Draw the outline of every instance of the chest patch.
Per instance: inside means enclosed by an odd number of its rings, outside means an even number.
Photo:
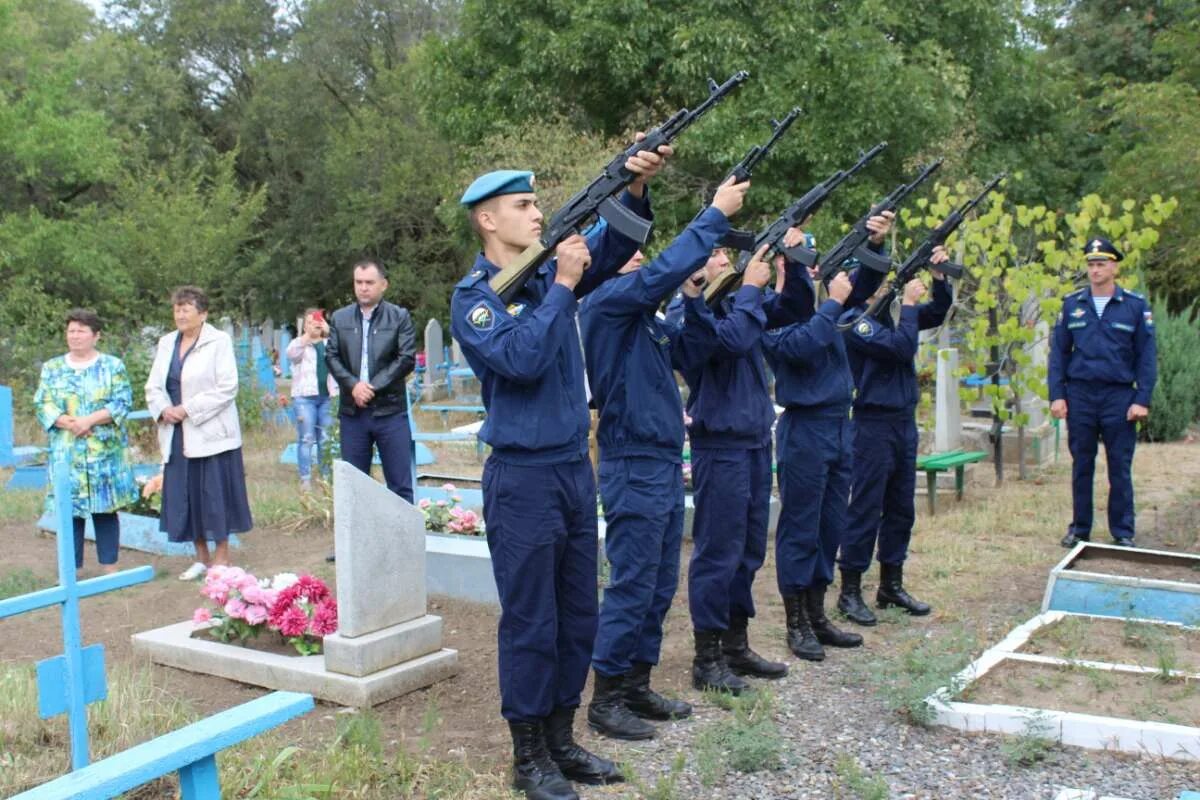
[[[1067,323],[1067,329],[1076,329],[1083,328],[1087,326],[1087,321],[1079,321],[1077,322],[1071,322]]]
[[[1134,326],[1123,323],[1113,322],[1112,327],[1119,330],[1130,332],[1134,332]]]
[[[855,327],[855,332],[861,337],[865,339],[869,338],[873,335],[874,329],[868,321],[864,320],[858,323]]]
[[[487,331],[492,329],[495,324],[495,315],[486,303],[479,303],[470,310],[467,314],[467,321],[474,328],[481,331]]]
[[[1081,307],[1076,307],[1071,313],[1071,317],[1078,319],[1083,317],[1086,313],[1085,309]]]

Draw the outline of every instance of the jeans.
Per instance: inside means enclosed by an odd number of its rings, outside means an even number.
[[[96,512],[91,515],[95,536],[97,560],[101,565],[112,565],[117,563],[119,543],[119,520],[116,512]],[[86,518],[74,517],[73,528],[75,547],[75,569],[82,569],[86,524]]]
[[[298,436],[297,447],[297,464],[301,479],[307,479],[311,476],[313,461],[313,450],[314,444],[318,449],[318,460],[321,447],[325,445],[332,427],[331,397],[315,395],[293,398]],[[322,468],[323,475],[329,470]]]

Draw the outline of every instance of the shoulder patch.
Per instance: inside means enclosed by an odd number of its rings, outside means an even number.
[[[869,338],[874,334],[874,329],[870,322],[865,319],[856,324],[854,330],[859,336],[865,339]]]
[[[490,331],[495,325],[496,318],[495,314],[489,306],[483,302],[479,302],[467,312],[466,318],[468,323],[477,330],[482,331]]]
[[[1145,324],[1150,327],[1153,327],[1153,316],[1151,310],[1147,309],[1148,310],[1143,311],[1143,319]]]

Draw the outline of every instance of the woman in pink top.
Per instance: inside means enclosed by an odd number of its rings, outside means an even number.
[[[321,449],[328,439],[332,423],[332,400],[337,394],[336,383],[326,370],[325,349],[329,328],[320,309],[309,309],[304,312],[303,333],[288,344],[286,355],[292,365],[292,396],[298,433],[297,448],[297,461],[302,489],[310,489],[314,445]]]

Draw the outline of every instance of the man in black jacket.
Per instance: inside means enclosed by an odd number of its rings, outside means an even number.
[[[341,308],[332,315],[326,357],[328,370],[340,387],[340,442],[342,459],[369,475],[373,446],[378,449],[387,488],[411,503],[414,499],[412,476],[412,441],[407,412],[406,379],[415,367],[415,329],[408,310],[382,300],[388,285],[385,270],[376,262],[367,260],[356,263],[353,272],[356,303]]]

